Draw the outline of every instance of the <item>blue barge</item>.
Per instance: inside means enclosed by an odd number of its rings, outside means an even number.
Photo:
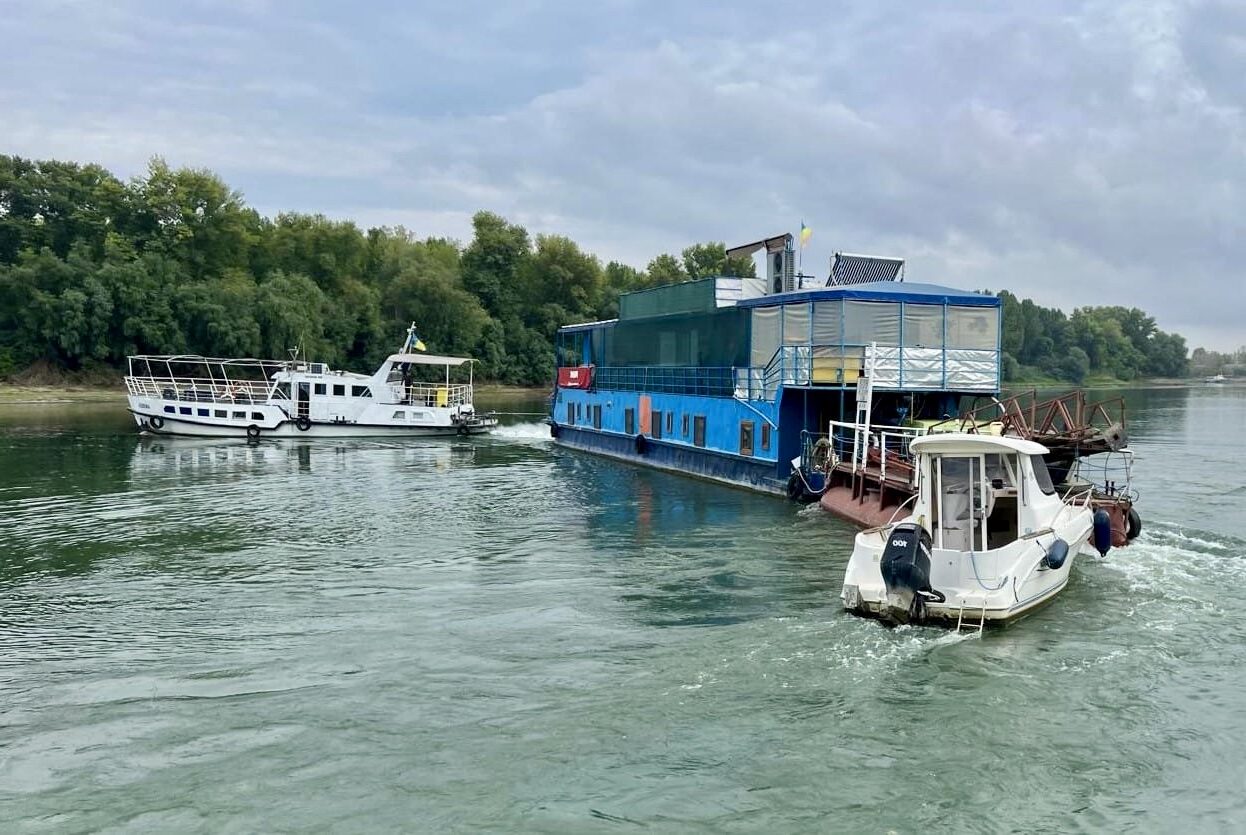
[[[618,319],[562,326],[557,339],[558,370],[549,423],[557,444],[779,495],[822,490],[820,468],[800,466],[817,438],[827,436],[831,422],[860,418],[860,391],[868,392],[867,422],[901,425],[956,416],[962,396],[996,396],[1001,386],[1001,301],[994,296],[902,280],[902,260],[838,254],[825,281],[794,275],[792,236],[786,235],[732,250],[733,256],[766,247],[766,278],[713,277],[623,294]]]

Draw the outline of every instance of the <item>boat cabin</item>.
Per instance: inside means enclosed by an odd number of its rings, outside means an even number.
[[[962,552],[995,550],[1048,527],[1053,516],[1064,502],[1052,482],[1043,457],[1048,449],[1034,442],[1011,437],[959,434],[934,434],[915,438],[909,448],[917,456],[918,488],[913,516],[930,532],[934,548]]]

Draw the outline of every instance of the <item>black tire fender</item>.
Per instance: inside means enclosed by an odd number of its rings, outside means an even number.
[[[1126,515],[1126,540],[1131,541],[1137,537],[1142,531],[1142,521],[1137,511],[1131,505]]]
[[[252,424],[247,426],[246,430],[246,434],[249,439],[259,439],[261,432],[259,425]]]
[[[296,428],[300,431],[306,432],[311,428],[311,420],[306,416],[299,416],[295,421]]]
[[[160,430],[164,425],[164,420],[160,415],[150,417],[148,421],[149,427],[155,430]]]
[[[635,450],[638,455],[642,455],[646,452],[647,446],[647,438],[642,434],[637,434],[635,437]]]

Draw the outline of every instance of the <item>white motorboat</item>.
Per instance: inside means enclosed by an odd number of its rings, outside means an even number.
[[[881,618],[893,624],[949,621],[976,626],[1010,621],[1047,602],[1065,588],[1076,554],[1106,554],[1112,533],[1107,513],[1091,508],[1091,488],[1060,495],[1052,483],[1043,457],[1049,450],[1037,443],[1017,438],[948,432],[915,438],[909,446],[916,459],[918,488],[909,517],[856,534],[841,596],[845,607],[852,612]]]
[[[422,346],[412,326],[400,351],[389,356],[372,376],[328,369],[326,364],[301,360],[224,359],[185,355],[156,356],[142,355],[129,357],[129,373],[125,378],[130,409],[140,430],[158,434],[221,437],[348,437],[469,435],[487,432],[498,425],[496,415],[478,413],[473,405],[472,359],[417,353]],[[467,382],[452,382],[452,370],[467,365]]]

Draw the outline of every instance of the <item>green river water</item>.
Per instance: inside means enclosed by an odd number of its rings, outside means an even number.
[[[1040,613],[978,639],[929,628],[890,629],[843,614],[837,601],[853,530],[815,508],[557,449],[539,424],[514,422],[489,439],[236,444],[139,438],[120,405],[6,406],[0,413],[0,832],[480,832],[891,832],[1246,831],[1246,587],[1246,387],[1127,391],[1144,534],[1133,546],[1075,565],[1069,589]]]

